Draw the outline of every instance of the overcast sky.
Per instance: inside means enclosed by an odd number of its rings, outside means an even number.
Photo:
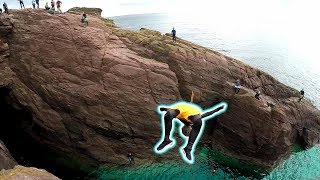
[[[307,55],[313,55],[309,52],[317,52],[320,45],[320,26],[318,17],[320,17],[320,0],[236,0],[62,0],[62,10],[66,12],[69,8],[76,7],[97,7],[103,9],[102,16],[108,17],[132,14],[155,13],[160,13],[162,12],[172,14],[172,17],[180,16],[190,18],[198,22],[202,21],[210,24],[213,18],[211,17],[219,18],[226,23],[244,26],[250,25],[253,26],[263,26],[268,23],[279,29],[272,29],[285,35],[288,40],[288,45],[298,50],[306,49]],[[9,8],[19,8],[19,0],[5,0],[8,4]],[[31,0],[24,0],[25,6],[31,8]],[[45,2],[50,2],[50,0],[40,0],[40,5],[43,9]],[[291,41],[297,41],[301,43],[291,43]],[[0,0],[1,5],[4,1]]]
[[[169,8],[165,7],[171,5],[170,0],[160,0],[162,1],[154,0],[99,0],[62,0],[62,11],[66,11],[70,8],[78,6],[79,7],[98,7],[103,9],[103,15],[107,17],[114,16],[132,14],[152,13],[155,12],[166,12]],[[20,7],[18,0],[6,0],[5,2],[8,4],[9,8],[13,8],[15,9]],[[31,8],[32,6],[31,4],[32,0],[24,0],[25,7]],[[45,2],[49,2],[49,5],[51,0],[40,0],[40,6],[44,9]],[[1,4],[5,1],[0,0]],[[171,0],[172,2],[176,0]]]
[[[249,0],[62,0],[63,3],[62,6],[63,11],[65,11],[72,7],[78,6],[83,7],[98,7],[103,9],[103,15],[107,17],[120,15],[133,14],[152,13],[163,12],[176,13],[190,15],[202,14],[205,12],[216,12],[223,13],[219,15],[231,14],[240,13],[248,13],[249,8],[253,13],[270,8],[275,9],[282,8],[287,5],[289,1],[296,1],[294,0]],[[6,0],[6,1],[10,8],[19,8],[19,0]],[[25,6],[31,8],[31,0],[24,0]],[[40,0],[40,5],[43,9],[45,2],[50,2],[50,0]],[[275,11],[268,11],[272,14]],[[4,0],[0,0],[2,4]]]
[[[319,7],[319,4],[317,0],[306,0],[304,1],[296,0],[227,0],[62,0],[62,9],[65,11],[72,7],[98,7],[103,9],[103,16],[107,17],[114,16],[132,14],[152,13],[163,12],[175,14],[180,14],[190,16],[190,15],[194,16],[201,15],[199,16],[214,14],[214,15],[218,14],[221,16],[255,16],[259,15],[276,16],[280,18],[287,15],[290,8],[297,10],[294,14],[301,14],[310,9],[304,9],[307,8]],[[5,0],[10,8],[19,8],[19,0]],[[31,0],[24,0],[25,6],[31,8]],[[40,5],[43,9],[45,2],[50,2],[50,0],[40,0]],[[5,1],[4,0],[0,0],[1,4]]]

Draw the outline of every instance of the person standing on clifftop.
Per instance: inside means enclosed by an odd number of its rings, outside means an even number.
[[[55,1],[53,0],[51,0],[51,10],[53,11],[53,15],[55,12]]]
[[[39,0],[36,0],[37,8],[39,8]]]
[[[299,103],[304,97],[304,92],[303,88],[300,92],[299,102],[298,100]]]
[[[57,6],[58,13],[62,14],[60,13],[62,13],[61,6],[62,2],[59,0],[56,2]]]
[[[174,42],[176,42],[176,31],[173,27],[172,32],[173,43]]]
[[[9,14],[8,9],[8,7],[6,3],[4,1],[3,6],[5,13]]]
[[[32,0],[32,5],[34,10],[36,6],[35,7],[36,3],[35,5],[35,0]]]
[[[22,6],[25,10],[25,8],[23,0],[19,0],[19,2],[22,10]]]

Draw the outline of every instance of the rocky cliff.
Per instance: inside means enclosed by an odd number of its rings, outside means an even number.
[[[5,169],[10,169],[14,167],[14,166],[18,164],[17,163],[11,155],[10,153],[2,141],[0,139],[0,170]]]
[[[127,164],[126,155],[131,151],[138,161],[143,159],[154,160],[158,158],[178,156],[177,151],[171,151],[165,156],[156,156],[152,150],[161,133],[159,117],[156,112],[157,105],[164,103],[172,103],[181,99],[188,100],[192,89],[195,93],[195,102],[205,108],[223,100],[229,103],[228,111],[219,117],[216,123],[208,122],[206,135],[201,143],[208,143],[225,153],[242,160],[267,167],[274,167],[281,158],[287,155],[294,143],[306,148],[319,143],[320,123],[320,112],[307,101],[297,102],[298,91],[284,85],[267,74],[219,53],[180,39],[175,43],[171,43],[171,38],[158,32],[145,29],[136,32],[118,28],[99,17],[89,16],[89,27],[82,27],[79,14],[65,14],[51,15],[40,10],[13,11],[9,16],[4,14],[0,15],[0,88],[8,90],[7,103],[17,109],[23,109],[28,112],[30,123],[24,124],[27,134],[41,144],[79,159],[86,159],[98,164]],[[234,95],[233,82],[237,79],[241,79],[243,87],[238,95]],[[263,94],[260,101],[254,98],[254,89],[259,87]],[[21,123],[26,120],[20,118]]]
[[[51,174],[44,170],[33,168],[29,168],[21,166],[15,166],[13,169],[5,170],[0,171],[0,180],[58,180],[60,179]]]

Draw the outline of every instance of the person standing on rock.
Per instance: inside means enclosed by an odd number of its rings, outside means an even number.
[[[135,163],[132,153],[130,153],[127,155],[128,161],[129,159],[129,164],[133,164],[131,163],[135,164]]]
[[[160,106],[158,111],[162,116],[162,137],[159,142],[155,145],[154,150],[156,154],[162,154],[166,152],[170,149],[174,147],[176,143],[172,136],[174,130],[172,129],[173,125],[176,121],[174,120],[175,118],[179,120],[178,122],[181,126],[180,133],[184,127],[181,125],[193,127],[190,133],[189,138],[185,137],[185,142],[188,142],[184,148],[180,147],[180,153],[184,161],[188,163],[193,164],[194,162],[193,153],[196,146],[201,137],[203,132],[206,119],[212,118],[226,111],[227,107],[227,104],[223,102],[213,107],[208,110],[204,111],[197,105],[193,103],[193,97],[194,95],[192,91],[191,100],[189,103],[184,101],[176,103],[167,108],[168,107],[162,107]],[[161,112],[166,112],[165,114]]]
[[[8,14],[9,14],[8,9],[8,7],[6,3],[4,2],[3,4],[4,12]]]
[[[301,102],[301,101],[304,97],[304,93],[305,93],[303,89],[300,91],[300,96],[298,101]]]
[[[36,0],[37,7],[39,10],[39,0]]]
[[[176,31],[173,27],[171,34],[172,34],[173,42],[176,42]]]
[[[34,10],[36,7],[35,0],[32,0],[32,5]]]
[[[255,91],[256,92],[255,97],[256,99],[261,100],[260,96],[260,92],[258,88],[256,88]]]
[[[22,8],[26,9],[25,8],[23,0],[19,0],[19,2],[22,10]]]
[[[235,83],[235,93],[238,94],[240,90],[241,86],[240,80],[238,78]]]
[[[57,6],[58,13],[62,14],[60,13],[62,13],[61,6],[62,2],[59,0],[56,2]]]
[[[53,12],[54,15],[55,12],[55,1],[53,0],[51,0],[51,8]]]

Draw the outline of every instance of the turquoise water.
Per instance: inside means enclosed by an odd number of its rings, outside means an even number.
[[[256,167],[245,164],[233,159],[228,158],[216,152],[210,150],[206,147],[200,147],[197,156],[197,162],[193,165],[189,165],[175,162],[155,163],[151,164],[147,163],[140,166],[130,166],[118,168],[110,168],[106,169],[102,168],[95,172],[95,176],[102,180],[107,179],[180,179],[237,179],[241,180],[250,179],[279,180],[286,180],[297,179],[301,180],[310,179],[320,179],[320,149],[315,147],[306,151],[294,152],[289,158],[270,173],[264,172],[260,170]],[[211,173],[213,169],[216,169],[216,174]]]
[[[102,168],[94,173],[101,179],[210,179],[214,178],[221,179],[229,179],[234,178],[241,179],[245,179],[249,177],[254,178],[253,176],[247,176],[251,174],[246,173],[247,171],[239,169],[239,170],[229,168],[224,164],[232,164],[241,167],[241,166],[252,170],[256,168],[247,164],[242,164],[236,160],[230,159],[222,155],[217,152],[210,151],[208,147],[199,147],[199,151],[196,156],[197,160],[195,164],[191,165],[185,163],[177,162],[153,163],[147,163],[143,165],[135,167],[134,166],[130,166],[123,168],[110,168],[106,169]],[[260,173],[252,173],[257,177],[261,177]],[[216,169],[216,174],[211,173],[213,169]]]
[[[285,180],[290,179],[304,179],[302,180],[310,179],[308,180],[315,179],[320,179],[320,149],[319,147],[315,147],[306,151],[302,151],[294,154],[289,157],[291,158],[288,159],[279,166],[272,172],[267,176],[263,179],[268,180],[272,180],[281,179]]]

